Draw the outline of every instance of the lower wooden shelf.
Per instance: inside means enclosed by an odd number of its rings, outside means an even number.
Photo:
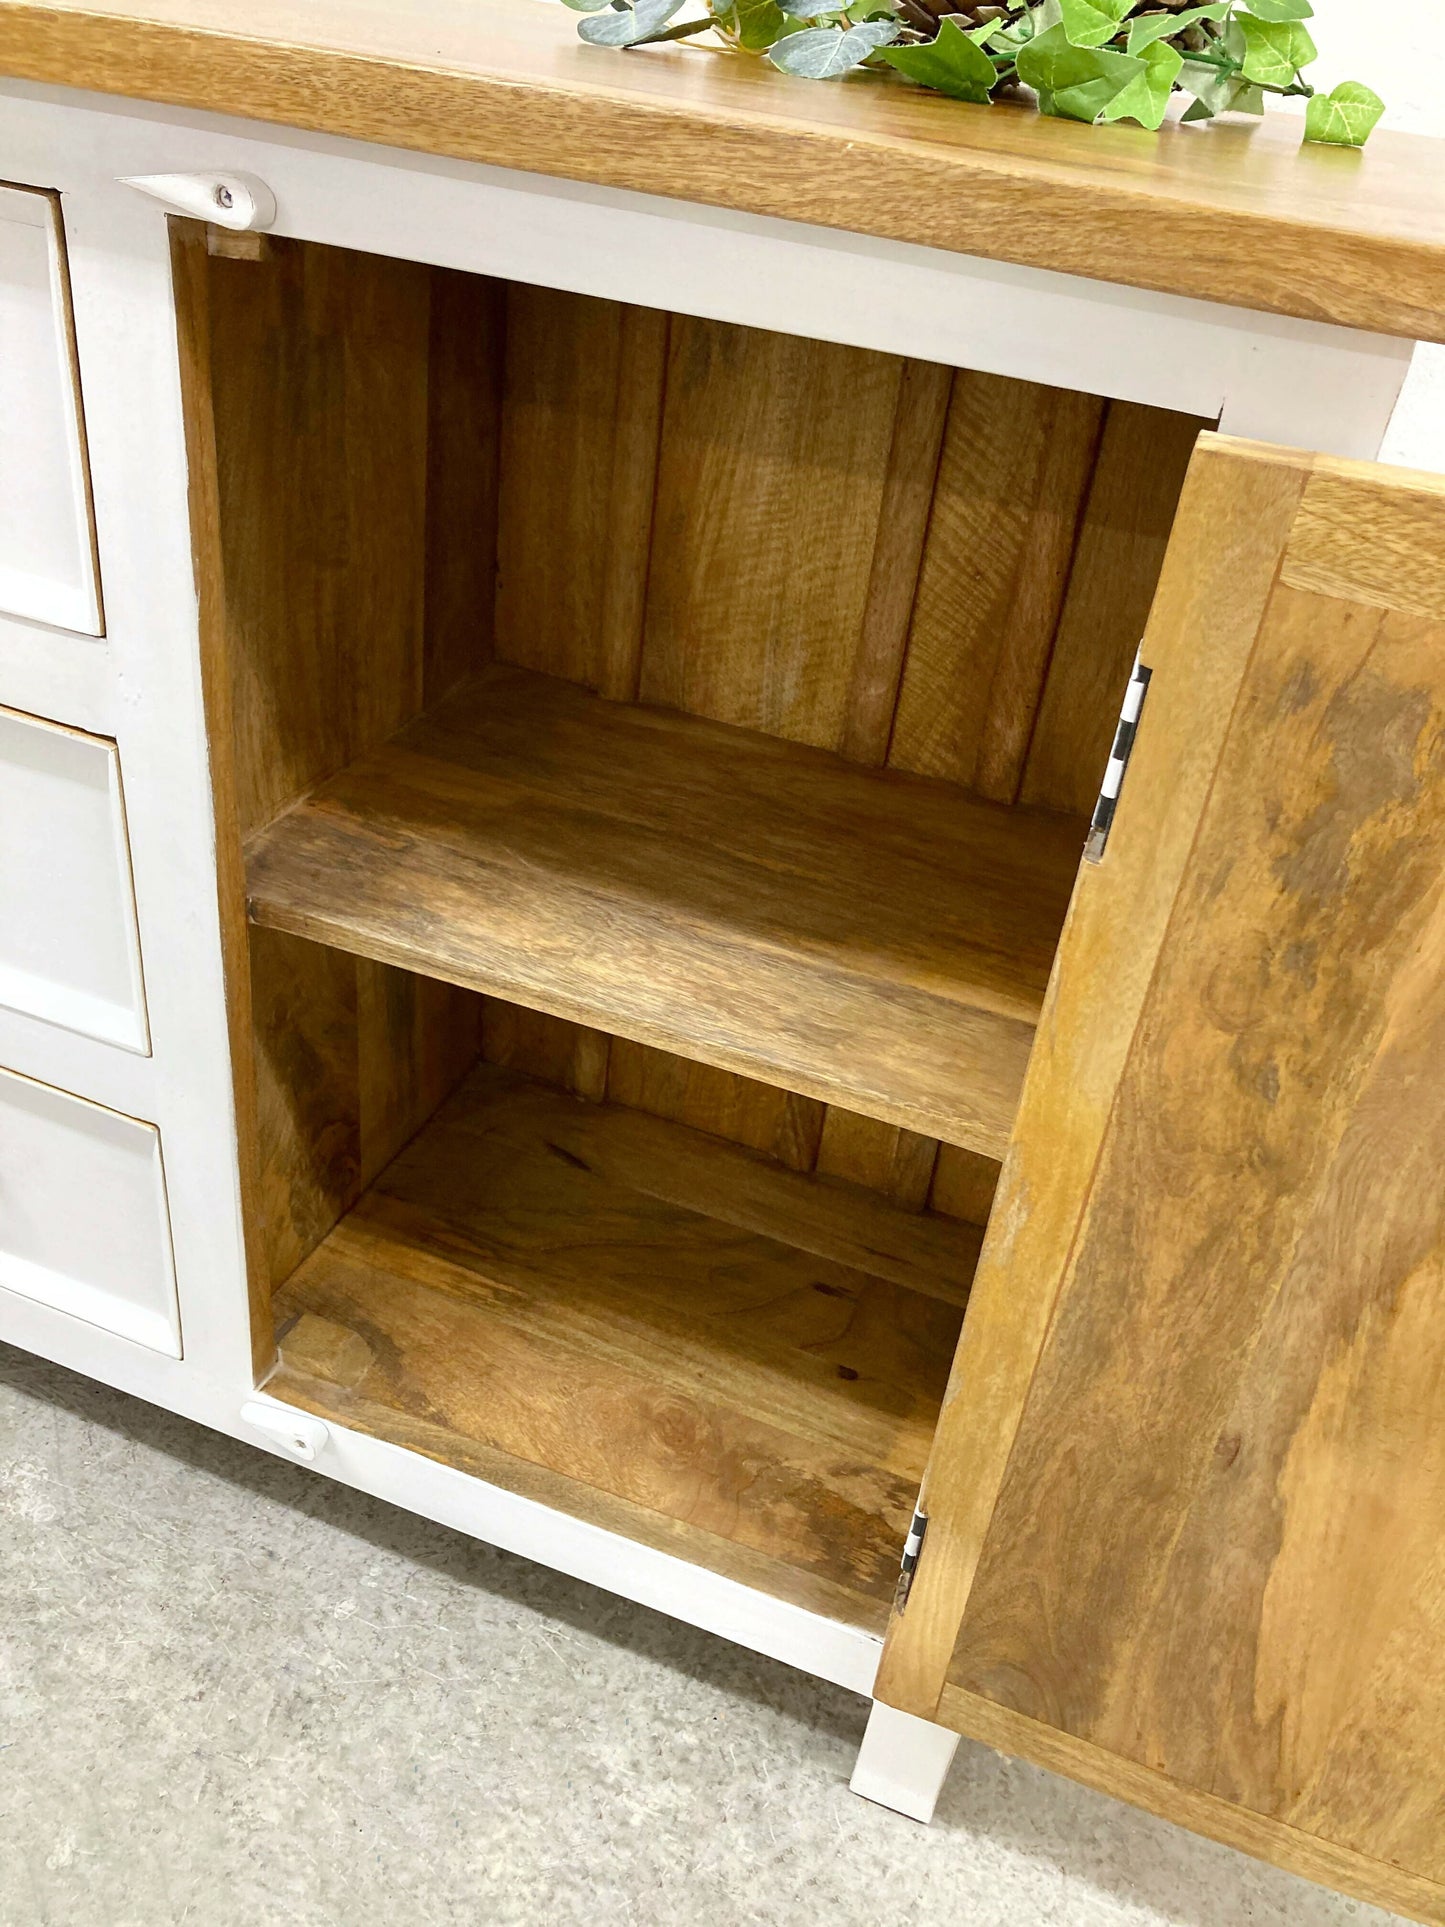
[[[589,1104],[490,1065],[477,1070],[294,1274],[277,1298],[280,1363],[266,1389],[334,1421],[410,1448],[854,1624],[882,1628],[982,1237],[974,1226],[901,1209],[848,1183],[793,1172],[722,1140],[610,1104]]]
[[[685,1055],[995,1157],[1004,1155],[1086,828],[1072,817],[990,804],[947,782],[858,766],[826,751],[660,709],[607,701],[560,679],[495,666],[264,830],[247,852],[248,900],[253,921]]]

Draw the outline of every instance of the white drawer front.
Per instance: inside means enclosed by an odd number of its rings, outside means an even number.
[[[0,708],[0,1004],[92,1037],[144,1053],[148,1038],[138,934],[116,745],[106,740]]]
[[[87,634],[101,633],[90,502],[58,201],[41,191],[0,186],[0,611]]]
[[[179,1315],[159,1135],[152,1126],[7,1071],[0,1071],[0,1287],[40,1302],[161,1353],[181,1357]],[[4,1330],[4,1307],[0,1300],[0,1336]]]

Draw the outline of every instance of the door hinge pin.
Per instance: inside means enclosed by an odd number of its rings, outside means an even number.
[[[1092,818],[1084,853],[1086,862],[1097,863],[1103,855],[1116,810],[1119,796],[1136,737],[1139,720],[1152,672],[1142,664],[1137,653],[1124,699],[1112,751]]]
[[[928,1517],[921,1507],[916,1507],[903,1551],[895,1598],[895,1610],[901,1612],[907,1602],[928,1525]]]

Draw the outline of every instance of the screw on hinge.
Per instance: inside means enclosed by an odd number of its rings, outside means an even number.
[[[234,205],[234,196],[231,189],[224,183],[218,183],[214,190],[214,198],[217,205],[223,209],[231,209]]]
[[[900,1572],[895,1593],[894,1609],[901,1613],[907,1604],[928,1524],[928,1516],[919,1506],[915,1511],[902,1555]]]

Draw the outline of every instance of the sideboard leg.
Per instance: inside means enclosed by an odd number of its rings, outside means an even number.
[[[850,1784],[853,1792],[926,1824],[931,1818],[958,1743],[958,1734],[933,1723],[875,1700]]]

